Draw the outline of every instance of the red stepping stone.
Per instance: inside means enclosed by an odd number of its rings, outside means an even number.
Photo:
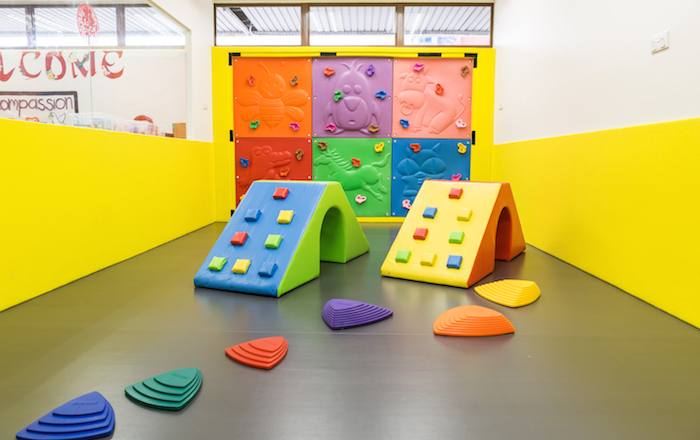
[[[286,356],[288,349],[288,342],[282,337],[268,337],[247,342],[227,348],[225,351],[226,355],[238,362],[253,367],[263,369],[271,369],[281,361]]]
[[[479,306],[473,305],[462,306],[451,309],[441,314],[436,320],[434,324],[434,333],[438,335],[459,336],[469,336],[473,337],[502,335],[512,333],[515,331],[513,326],[503,314],[494,310]]]

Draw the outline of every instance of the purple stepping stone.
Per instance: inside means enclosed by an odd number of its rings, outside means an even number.
[[[387,318],[393,314],[393,311],[376,305],[351,300],[341,299],[332,299],[327,302],[322,311],[322,316],[327,325],[334,330],[361,326],[371,324]]]

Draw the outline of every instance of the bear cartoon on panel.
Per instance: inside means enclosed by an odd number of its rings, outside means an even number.
[[[237,139],[235,152],[236,184],[236,206],[240,202],[241,198],[247,191],[252,182],[256,180],[311,180],[312,164],[311,139],[254,139]]]
[[[392,197],[391,210],[393,216],[406,216],[424,180],[470,180],[470,154],[471,140],[433,139],[394,139],[392,177]]]
[[[311,104],[311,58],[233,58],[234,127],[235,137],[302,137],[307,138],[311,136],[312,123]]]
[[[472,58],[450,59],[395,59],[393,90],[394,95],[393,106],[393,137],[445,138],[450,139],[471,139]]]
[[[313,62],[313,129],[314,137],[368,137],[379,138],[391,136],[391,96],[393,63],[391,58],[349,58],[315,58]]]
[[[327,180],[340,182],[347,197],[357,216],[366,217],[386,216],[390,215],[391,194],[391,163],[392,149],[391,138],[372,139],[322,138],[314,139],[313,156],[313,172],[314,180]]]

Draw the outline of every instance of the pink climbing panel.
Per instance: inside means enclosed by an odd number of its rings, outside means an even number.
[[[311,99],[311,58],[233,58],[234,132],[236,137],[261,137],[310,138],[312,126]]]
[[[364,137],[384,139],[391,136],[392,85],[393,60],[389,58],[322,57],[313,59],[313,136],[321,138],[328,137]]]
[[[395,59],[394,67],[392,131],[394,137],[405,138],[471,139],[472,85],[473,64],[471,58],[439,59],[420,58],[416,59]]]
[[[236,158],[236,206],[240,202],[241,198],[247,191],[253,181],[262,179],[269,180],[311,180],[312,168],[312,151],[310,139],[285,139],[273,138],[263,139],[249,138],[236,140],[235,154]]]

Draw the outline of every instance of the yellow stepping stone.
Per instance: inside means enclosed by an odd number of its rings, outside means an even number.
[[[475,292],[487,300],[509,307],[521,307],[530,304],[539,298],[541,293],[539,288],[535,282],[526,280],[508,279],[498,281],[484,284],[475,287]]]

